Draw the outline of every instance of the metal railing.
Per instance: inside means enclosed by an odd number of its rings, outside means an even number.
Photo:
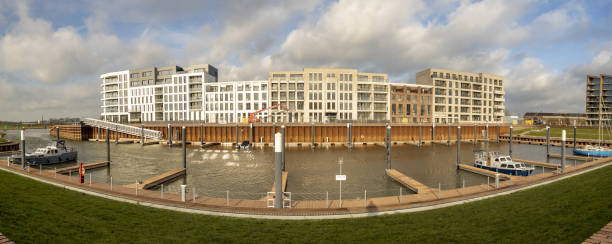
[[[119,132],[132,135],[139,136],[141,135],[141,128],[133,126],[126,125],[118,123],[110,122],[96,119],[88,118],[84,118],[82,123],[92,126],[107,129],[113,131],[117,130]],[[159,131],[148,129],[144,129],[144,136],[145,138],[158,140],[162,138],[162,133]]]

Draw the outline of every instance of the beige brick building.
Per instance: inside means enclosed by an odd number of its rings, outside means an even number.
[[[432,105],[432,92],[433,88],[431,86],[400,83],[390,83],[390,100],[391,112],[390,110],[391,123],[418,123],[422,122],[429,123],[432,121],[432,116],[433,112]]]
[[[492,74],[478,73],[478,74],[430,68],[416,73],[416,83],[419,84],[433,86],[433,90],[434,107],[433,118],[435,123],[500,123],[503,121],[505,96],[504,89],[504,77]]]
[[[361,73],[354,69],[305,68],[301,71],[281,71],[269,73],[269,84],[270,106],[281,103],[289,107],[290,112],[273,116],[270,122],[343,122],[347,121],[364,122],[386,122],[390,121],[389,112],[389,101],[388,92],[389,86],[386,74],[372,73]]]

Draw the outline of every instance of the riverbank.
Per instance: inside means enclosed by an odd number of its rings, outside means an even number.
[[[457,206],[415,213],[353,219],[329,220],[309,220],[299,221],[246,219],[199,215],[163,210],[114,201],[67,190],[25,178],[8,172],[0,171],[0,185],[9,186],[0,188],[0,232],[18,243],[39,242],[129,242],[133,243],[168,242],[361,242],[372,240],[399,242],[500,242],[532,242],[536,240],[559,243],[572,243],[581,242],[612,220],[612,188],[608,187],[612,182],[612,165],[603,168],[545,185],[507,195]]]

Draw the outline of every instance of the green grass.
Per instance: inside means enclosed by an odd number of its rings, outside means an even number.
[[[8,139],[2,138],[0,138],[0,143],[8,142]]]
[[[523,128],[525,129],[521,129],[515,130],[513,132],[514,134],[518,135],[525,132],[537,130],[540,128]]]
[[[577,139],[593,139],[598,140],[598,129],[577,129],[576,134]],[[573,132],[573,128],[551,128],[550,131],[551,137],[561,137],[562,131],[564,129],[566,130],[566,134],[567,138],[574,138]],[[612,140],[612,131],[603,129],[602,132],[602,140]],[[532,131],[526,134],[528,136],[546,136],[546,130],[545,129],[538,131]]]
[[[354,219],[292,221],[244,219],[190,214],[157,209],[113,201],[55,187],[0,170],[0,232],[18,243],[175,243],[179,242],[202,243],[246,242],[251,243],[290,243],[313,242],[347,243],[360,242],[399,243],[491,243],[495,242],[514,243],[578,243],[584,240],[612,220],[612,165],[598,170],[557,182],[512,194],[452,207],[423,212]]]

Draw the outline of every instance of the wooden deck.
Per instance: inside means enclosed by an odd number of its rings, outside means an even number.
[[[87,170],[104,167],[107,167],[109,163],[106,161],[100,161],[102,162],[97,162],[93,163],[83,164],[83,167]],[[72,172],[78,172],[79,166],[70,166],[72,167],[68,167],[59,169],[56,170],[56,173],[62,174],[66,174]]]
[[[186,169],[184,168],[180,168],[173,170],[153,177],[145,180],[138,184],[138,189],[149,189],[164,183],[165,182],[169,181],[175,178],[186,174]],[[136,184],[135,183],[133,184],[125,185],[125,187],[132,188],[136,188]]]
[[[597,158],[592,157],[588,157],[573,155],[566,155],[566,159],[577,160],[585,161],[589,161],[597,159]],[[559,154],[550,154],[549,156],[553,158],[561,158],[561,155]]]
[[[528,165],[537,166],[547,168],[555,168],[553,169],[559,168],[562,166],[559,164],[548,163],[535,161],[519,159],[513,158],[513,161],[520,162],[524,163]]]
[[[602,244],[607,243],[612,244],[612,221],[605,226],[597,232],[583,242],[584,243],[600,243]]]
[[[500,180],[510,180],[513,178],[510,175],[502,173],[498,173],[488,170],[475,167],[470,165],[464,164],[459,164],[459,167],[460,169],[490,177],[495,177],[495,174],[500,174]]]
[[[427,186],[413,179],[394,169],[387,169],[385,171],[387,175],[401,184],[405,186],[418,194],[420,193],[429,192],[431,189]]]

